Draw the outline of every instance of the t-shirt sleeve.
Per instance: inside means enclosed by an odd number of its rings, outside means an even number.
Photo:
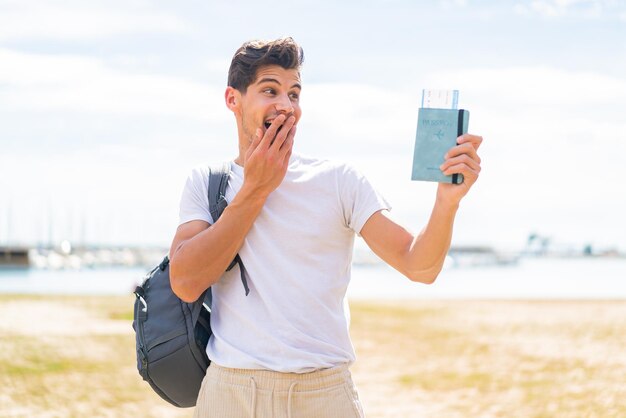
[[[208,196],[208,185],[209,177],[208,168],[198,167],[192,170],[187,179],[181,197],[179,215],[179,225],[195,220],[201,220],[212,224],[213,222],[209,209]]]
[[[353,230],[359,235],[363,227],[369,218],[375,213],[384,209],[389,210],[392,208],[385,199],[372,185],[365,176],[351,166],[346,166],[343,171],[340,181],[340,194],[345,223],[347,227]]]

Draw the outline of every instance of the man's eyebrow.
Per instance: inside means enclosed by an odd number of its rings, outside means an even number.
[[[281,83],[276,79],[268,77],[266,77],[261,79],[255,84],[270,83],[277,83],[275,84],[281,85]]]
[[[255,84],[270,83],[275,83],[281,86],[283,85],[277,80],[277,79],[269,77],[266,77],[261,79]],[[301,90],[302,88],[300,84],[301,83],[295,83],[290,87],[293,88],[297,88]]]

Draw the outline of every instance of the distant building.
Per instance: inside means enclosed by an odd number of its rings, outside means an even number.
[[[27,248],[11,247],[0,247],[0,268],[26,268],[30,266],[29,252]]]

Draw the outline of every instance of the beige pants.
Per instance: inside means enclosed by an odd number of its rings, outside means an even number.
[[[225,368],[212,363],[208,369],[200,390],[195,411],[194,418],[243,418],[247,417],[262,418],[363,418],[364,414],[347,365],[303,374],[283,373],[264,370],[250,370]]]

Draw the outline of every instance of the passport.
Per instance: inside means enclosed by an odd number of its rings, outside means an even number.
[[[463,182],[463,174],[444,175],[439,167],[444,161],[444,156],[448,150],[457,145],[457,137],[468,132],[469,111],[462,109],[419,108],[416,136],[411,180],[439,182],[458,184]]]

